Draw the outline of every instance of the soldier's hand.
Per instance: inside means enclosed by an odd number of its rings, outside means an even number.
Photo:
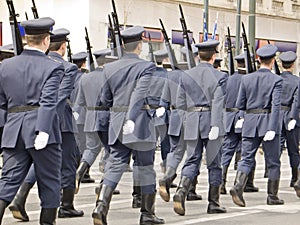
[[[274,139],[276,133],[274,132],[276,131],[267,131],[263,139],[263,141],[270,141]]]
[[[219,134],[219,127],[214,126],[212,127],[211,128],[211,129],[209,133],[209,138],[208,136],[209,140],[216,140],[218,138]]]
[[[243,118],[242,118],[238,120],[235,125],[235,128],[238,129],[242,128],[244,120]]]
[[[294,129],[296,124],[296,121],[297,120],[293,119],[289,121],[288,126],[288,131],[290,131]]]
[[[164,115],[166,110],[165,109],[164,107],[160,107],[156,109],[156,116],[159,117],[163,116]]]
[[[36,150],[39,150],[45,148],[48,142],[49,136],[50,135],[44,132],[40,131],[39,130],[39,134],[36,137],[34,142],[34,146]]]
[[[127,135],[133,133],[135,125],[135,123],[131,120],[127,120],[124,125],[123,128],[123,135]]]
[[[73,112],[73,116],[76,121],[77,121],[79,117],[79,113],[75,112]]]

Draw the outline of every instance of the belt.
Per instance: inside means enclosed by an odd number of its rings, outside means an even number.
[[[25,112],[32,111],[39,108],[39,106],[23,105],[25,106],[15,106],[8,109],[8,113],[14,113]]]
[[[246,113],[249,114],[266,114],[271,112],[271,109],[261,109],[257,108],[259,109],[252,109],[246,110]]]
[[[286,111],[290,111],[291,109],[291,107],[287,106],[285,106],[281,105],[281,110]]]
[[[187,109],[187,112],[206,112],[211,111],[210,107],[204,106],[201,106],[197,107],[191,107]]]
[[[239,109],[237,108],[226,108],[226,112],[239,112]]]
[[[97,106],[95,107],[87,107],[88,110],[95,111],[107,111],[110,109],[104,106]]]
[[[113,112],[127,112],[129,108],[128,106],[120,106],[118,107],[112,107],[111,110]],[[149,110],[151,109],[149,105],[143,105],[142,110]]]

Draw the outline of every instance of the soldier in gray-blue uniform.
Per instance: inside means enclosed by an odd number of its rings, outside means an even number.
[[[223,118],[224,93],[226,82],[226,75],[214,69],[213,64],[217,50],[216,49],[219,44],[215,39],[195,45],[199,48],[200,63],[196,67],[186,71],[186,76],[181,76],[180,85],[178,89],[177,103],[177,107],[186,111],[186,117],[184,127],[184,139],[187,144],[187,157],[182,170],[180,183],[173,198],[174,204],[174,211],[180,215],[185,215],[185,198],[193,179],[199,174],[199,165],[201,161],[203,149],[206,148],[207,156],[207,164],[209,180],[208,206],[207,213],[225,213],[226,209],[220,206],[219,200],[222,170],[221,169],[221,150],[222,136],[224,135]]]
[[[80,52],[78,53],[73,55],[72,58],[73,62],[78,68],[78,72],[75,79],[74,88],[72,92],[70,97],[70,101],[74,104],[79,90],[79,84],[81,79],[83,75],[85,75],[88,71],[86,68],[86,62],[88,54],[85,52]],[[77,131],[75,134],[75,136],[80,153],[80,158],[82,157],[83,153],[86,148],[86,136],[84,130],[85,117],[86,113],[86,108],[84,107],[77,107],[78,114],[78,118],[75,118],[76,121]],[[89,172],[89,168],[84,174],[84,175],[81,180],[81,183],[93,183],[96,181],[95,180],[91,178]]]
[[[163,178],[159,180],[159,193],[162,199],[167,202],[170,200],[170,194],[169,190],[172,186],[172,182],[176,177],[176,170],[181,162],[185,152],[186,148],[186,144],[184,140],[184,132],[183,125],[185,118],[185,114],[184,110],[178,109],[176,106],[176,100],[180,77],[185,75],[185,71],[180,70],[176,70],[168,73],[164,86],[161,98],[160,106],[170,110],[169,121],[169,127],[168,132],[170,140],[170,152],[167,156],[166,170],[165,174]],[[187,195],[187,201],[202,200],[202,196],[197,194],[196,191],[197,177],[195,177],[191,185]],[[192,46],[195,62],[197,64],[199,63],[198,52],[198,48],[193,45]],[[181,50],[185,59],[186,49],[184,46]],[[160,109],[158,109],[156,114],[159,114]],[[169,111],[164,110],[163,113],[168,112]]]
[[[156,193],[156,175],[153,168],[156,140],[154,122],[152,117],[148,111],[151,108],[147,104],[147,96],[149,89],[149,84],[152,75],[155,70],[155,65],[139,58],[142,48],[142,34],[145,28],[136,26],[122,31],[121,34],[124,45],[124,54],[118,61],[106,64],[104,70],[106,81],[101,98],[101,103],[107,107],[111,107],[110,113],[109,136],[110,153],[109,164],[105,169],[104,178],[96,208],[93,211],[94,224],[107,224],[107,215],[113,191],[117,185],[123,173],[127,167],[128,161],[132,153],[134,159],[133,172],[133,178],[139,182],[142,195],[140,225],[151,224],[164,224],[164,220],[155,216],[154,209],[154,205]]]
[[[236,103],[241,81],[242,76],[246,74],[245,63],[245,54],[243,53],[235,57],[235,59],[237,62],[238,71],[229,77],[226,86],[226,92],[225,101],[226,113],[225,120],[226,124],[225,129],[226,133],[223,144],[222,149],[222,156],[221,160],[222,168],[222,177],[221,194],[225,194],[227,193],[225,185],[226,185],[227,172],[231,161],[233,157],[234,153],[241,154],[241,140],[242,142],[241,130],[236,124],[239,119],[244,117],[244,112],[236,108]],[[248,175],[248,179],[244,191],[247,192],[257,192],[258,188],[254,186],[253,181],[254,178],[255,166]]]
[[[93,71],[82,77],[79,86],[79,91],[75,102],[75,106],[73,110],[81,116],[79,111],[77,109],[83,107],[87,109],[85,117],[84,126],[84,130],[86,137],[86,148],[83,152],[80,164],[77,170],[76,175],[76,194],[78,191],[79,185],[85,173],[92,165],[96,159],[100,152],[101,148],[101,142],[105,150],[109,155],[108,136],[109,112],[109,107],[100,106],[100,99],[103,87],[105,83],[105,78],[103,72],[103,66],[105,62],[105,56],[111,54],[111,49],[104,49],[93,53],[96,58],[98,67]]]
[[[60,82],[63,76],[63,64],[45,55],[50,43],[49,29],[54,25],[54,20],[50,18],[41,18],[36,20],[30,20],[20,23],[25,29],[27,45],[21,55],[3,61],[1,65],[0,72],[1,85],[0,88],[0,102],[1,108],[7,110],[7,120],[4,126],[2,141],[4,160],[4,165],[0,182],[0,223],[1,223],[5,208],[13,199],[25,177],[33,161],[35,169],[41,205],[40,224],[55,224],[56,213],[60,200],[60,192],[62,151],[59,145],[61,142],[61,138],[59,126],[59,119],[56,110],[58,98],[58,90]]]
[[[50,37],[51,41],[48,56],[54,60],[63,64],[64,68],[64,75],[59,86],[57,108],[56,107],[60,121],[60,129],[62,138],[62,142],[61,146],[62,150],[62,162],[60,166],[61,172],[61,189],[64,191],[61,199],[61,206],[58,213],[58,217],[62,218],[65,217],[74,217],[83,215],[83,211],[79,211],[75,210],[73,205],[75,185],[75,176],[77,165],[77,160],[79,153],[76,142],[73,131],[71,132],[72,128],[75,123],[72,119],[72,112],[69,103],[67,103],[67,98],[69,98],[74,86],[75,77],[77,72],[77,66],[64,60],[63,57],[66,51],[66,39],[69,32],[67,29],[60,29],[53,31]],[[14,217],[23,221],[28,221],[29,218],[25,210],[25,205],[26,199],[30,190],[36,181],[36,176],[33,164],[29,170],[27,175],[18,193],[9,208],[12,212]]]
[[[298,97],[298,89],[299,77],[293,75],[294,66],[297,55],[293,51],[289,51],[281,54],[279,57],[282,63],[283,71],[280,76],[283,80],[282,86],[281,101],[281,109],[280,113],[281,115],[282,129],[281,131],[286,140],[288,153],[292,176],[290,183],[290,187],[293,187],[298,177],[298,167],[300,159],[299,150],[299,120]]]
[[[243,75],[236,105],[239,110],[245,110],[244,120],[242,128],[242,158],[239,162],[234,186],[230,191],[234,203],[241,207],[245,207],[245,202],[243,198],[243,190],[248,179],[248,175],[255,165],[255,157],[258,146],[262,143],[268,168],[268,185],[267,190],[268,194],[267,201],[267,205],[273,205],[284,204],[284,201],[278,198],[278,193],[280,174],[280,140],[279,142],[280,130],[280,109],[281,103],[280,96],[282,88],[282,78],[273,74],[271,70],[274,63],[274,57],[278,47],[269,44],[257,50],[257,54],[261,63],[260,69],[252,74]]]

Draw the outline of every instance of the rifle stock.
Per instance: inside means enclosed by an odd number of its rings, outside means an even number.
[[[72,63],[73,63],[72,54],[70,43],[70,41],[68,38],[67,43],[67,49],[68,61]]]
[[[19,55],[22,53],[23,49],[23,44],[22,39],[19,28],[17,18],[20,15],[15,13],[14,5],[12,0],[6,0],[9,10],[9,17],[12,34],[13,43],[14,47],[14,51],[15,55]]]
[[[245,61],[247,73],[252,73],[254,70],[252,66],[250,53],[248,43],[246,34],[245,29],[243,22],[242,23],[242,27],[243,31],[242,34],[244,45]]]
[[[91,49],[93,47],[90,45],[90,41],[87,29],[85,26],[85,32],[86,36],[85,37],[87,49],[88,55],[88,63],[90,67],[90,69],[89,67],[90,71],[94,71],[95,69],[94,61]]]
[[[118,17],[114,0],[112,0],[112,2],[113,12],[111,13],[113,21],[114,27],[114,34],[115,38],[116,46],[115,46],[117,50],[118,57],[121,58],[123,54],[122,45],[122,43],[120,31],[120,27]]]
[[[164,37],[164,41],[168,54],[168,55],[170,62],[172,70],[174,70],[178,68],[178,64],[173,50],[169,41],[169,38],[166,31],[163,23],[161,19],[159,19],[161,26],[162,27],[161,30]]]
[[[189,38],[189,30],[187,28],[186,22],[184,16],[184,15],[181,4],[179,4],[179,11],[180,9],[181,16],[180,20],[183,32],[184,45],[187,50],[186,56],[188,65],[189,70],[190,69],[196,66],[195,62],[194,57],[191,45]]]
[[[229,62],[228,65],[229,75],[235,74],[233,73],[235,72],[234,65],[233,57],[232,48],[231,37],[230,33],[230,29],[231,28],[227,27],[228,34],[227,36],[228,48],[227,53],[228,51],[228,58]]]
[[[36,1],[32,0],[32,4],[33,6],[31,8],[34,18],[34,19],[38,19],[39,17],[35,3],[35,2]]]
[[[149,52],[149,57],[151,62],[155,63],[156,62],[153,52],[153,47],[151,41],[151,36],[149,31],[148,34],[149,42],[148,40]]]
[[[115,49],[116,51],[116,43],[114,31],[111,19],[111,17],[112,16],[108,15],[109,24],[108,25],[108,30],[110,38],[110,44],[111,52],[111,56],[115,56],[116,54]]]

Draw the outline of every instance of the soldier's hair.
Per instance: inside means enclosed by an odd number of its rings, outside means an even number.
[[[260,58],[260,63],[263,64],[269,65],[273,59],[273,57],[271,58]]]
[[[45,33],[45,34],[34,35],[30,35],[26,34],[25,37],[26,41],[29,46],[34,45],[40,45],[44,39],[48,36],[49,36],[49,33]]]
[[[76,62],[73,61],[74,64],[77,65],[78,68],[81,68],[82,66],[86,61],[87,60],[81,60],[79,61],[74,61]]]
[[[102,56],[96,58],[96,63],[97,61],[98,66],[103,66],[106,62],[106,58]]]
[[[294,63],[295,62],[290,63],[292,62],[286,63],[282,62],[282,66],[284,69],[288,69],[292,67]]]
[[[237,61],[237,67],[245,68],[245,61]]]
[[[124,50],[127,52],[132,52],[137,48],[138,44],[142,42],[143,41],[137,41],[133,42],[129,42],[124,44]]]
[[[212,57],[215,53],[214,49],[213,51],[199,51],[199,54],[200,60],[208,61],[212,59]]]
[[[65,43],[65,41],[60,41],[62,42],[50,42],[49,51],[58,51],[60,49],[61,45]]]

